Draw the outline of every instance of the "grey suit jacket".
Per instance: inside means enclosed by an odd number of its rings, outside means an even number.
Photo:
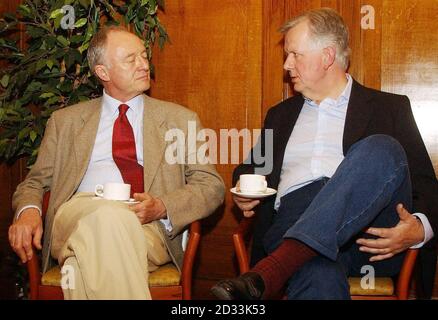
[[[209,216],[224,201],[224,186],[223,181],[212,164],[169,164],[165,159],[166,147],[173,142],[165,142],[165,134],[170,129],[180,129],[187,138],[189,121],[195,121],[197,130],[202,129],[198,116],[194,112],[175,104],[158,100],[143,95],[144,101],[144,156],[144,190],[152,195],[160,198],[166,207],[168,216],[172,223],[173,228],[170,233],[162,228],[166,243],[173,260],[180,269],[182,263],[183,253],[181,245],[181,235],[187,225],[196,220]],[[18,187],[13,196],[13,209],[18,213],[25,205],[34,205],[41,208],[44,191],[50,190],[51,194],[45,221],[43,247],[43,272],[52,266],[53,262],[50,256],[51,234],[54,217],[59,207],[74,195],[87,169],[97,132],[102,107],[101,98],[68,107],[54,112],[48,122],[36,162],[25,179]],[[186,141],[185,156],[186,160],[188,150]]]

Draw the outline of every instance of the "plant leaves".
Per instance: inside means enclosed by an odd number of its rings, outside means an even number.
[[[46,32],[44,29],[32,26],[26,26],[26,31],[28,35],[32,38],[38,38],[43,36]]]
[[[21,14],[25,17],[27,17],[31,16],[31,10],[27,5],[23,4],[21,5],[19,5],[17,9],[20,14]]]
[[[157,9],[158,8],[155,0],[150,0],[149,3],[149,9],[148,14],[152,15],[156,13]]]
[[[39,96],[41,98],[48,98],[54,96],[54,93],[52,92],[46,92],[48,93],[44,93]]]
[[[23,0],[15,13],[4,15],[0,21],[0,66],[7,66],[0,70],[0,161],[14,162],[18,157],[29,156],[28,164],[32,164],[35,160],[47,120],[54,110],[82,101],[98,97],[102,92],[102,86],[91,73],[85,55],[92,37],[103,23],[119,25],[122,18],[133,25],[133,31],[143,39],[148,55],[150,55],[155,41],[161,45],[169,39],[157,16],[156,9],[164,4],[163,0],[41,0]],[[60,22],[66,13],[60,8],[67,4],[73,5],[75,12],[74,29],[65,30],[61,28]],[[18,25],[24,26],[26,46],[21,46],[18,30]]]
[[[37,137],[37,133],[33,130],[32,130],[29,135],[32,142],[34,142]]]
[[[70,42],[74,44],[78,44],[83,42],[85,38],[86,37],[82,34],[78,34],[80,35],[75,35],[70,38]]]
[[[81,54],[86,50],[87,50],[89,46],[89,42],[88,42],[86,43],[85,43],[78,48],[78,50]]]
[[[79,28],[83,26],[87,23],[87,18],[82,18],[77,21],[76,22],[74,25],[75,28]]]
[[[20,140],[27,136],[29,134],[30,130],[30,128],[26,128],[28,127],[25,128],[21,130],[20,131],[18,135],[18,140]]]
[[[51,70],[53,66],[54,63],[53,60],[47,60],[46,64],[49,69]]]
[[[57,9],[52,12],[49,17],[49,19],[55,19],[59,16],[61,16],[65,13],[64,12],[62,8],[58,9]]]
[[[36,69],[35,71],[37,72],[39,71],[47,65],[47,60],[43,59],[42,59],[38,61],[37,60]]]
[[[0,81],[1,85],[5,88],[8,86],[10,77],[9,76],[8,74],[5,74]]]
[[[40,90],[42,85],[41,82],[36,81],[32,81],[28,86],[26,89],[27,92],[28,90],[28,92]]]
[[[90,7],[91,1],[92,0],[79,0],[79,3],[86,9],[88,9],[89,5]]]
[[[57,36],[56,40],[57,38],[57,40],[62,46],[67,47],[71,44],[70,43],[64,36],[60,35],[58,36]]]
[[[59,97],[57,96],[55,96],[50,98],[46,101],[45,105],[50,105],[58,102],[59,101]]]

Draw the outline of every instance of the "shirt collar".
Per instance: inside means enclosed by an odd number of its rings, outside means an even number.
[[[334,101],[336,106],[338,106],[343,105],[343,104],[348,102],[350,98],[353,80],[352,82],[352,76],[347,73],[346,72],[347,83],[343,91],[338,97],[336,100],[330,98],[326,98],[326,99],[330,99]],[[303,96],[306,103],[312,106],[318,106],[318,104],[314,101],[308,98]]]
[[[353,83],[351,75],[350,76],[347,72],[346,74],[347,80],[347,84],[345,88],[341,94],[336,101],[337,101],[338,105],[340,103],[348,102],[351,94],[352,84]]]
[[[110,115],[118,114],[119,110],[118,109],[122,102],[112,97],[103,90],[103,96],[102,101],[103,113],[106,113]],[[143,99],[141,94],[140,94],[126,102],[124,104],[128,105],[130,110],[131,110],[137,115],[141,114],[143,110],[143,103],[144,105]]]

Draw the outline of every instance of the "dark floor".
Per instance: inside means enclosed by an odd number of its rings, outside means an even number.
[[[15,286],[15,278],[16,269],[14,264],[17,263],[9,251],[5,252],[6,251],[0,251],[0,299],[16,299],[17,297]]]
[[[20,269],[20,265],[15,257],[13,252],[9,250],[0,251],[0,300],[13,300],[21,298],[19,296],[16,284],[19,278],[18,270]],[[193,299],[207,300],[214,299],[209,290],[211,286],[215,284],[217,280],[209,279],[195,279],[193,286]],[[433,299],[438,299],[438,272],[435,281],[435,285]],[[410,299],[415,299],[415,290],[412,290]]]

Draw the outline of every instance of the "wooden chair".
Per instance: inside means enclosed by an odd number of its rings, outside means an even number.
[[[199,221],[194,221],[189,228],[189,238],[185,252],[181,275],[178,271],[176,267],[173,263],[169,263],[159,268],[150,274],[149,279],[149,286],[151,294],[153,300],[191,300],[192,272],[193,266],[201,235],[201,225]],[[53,268],[41,275],[40,267],[40,263],[34,247],[32,259],[26,263],[29,276],[30,292],[30,300],[63,300],[63,293],[61,287],[61,275],[59,266]],[[43,220],[47,209],[50,193],[46,193],[44,197],[43,206]]]
[[[356,300],[408,300],[410,285],[415,264],[418,253],[418,249],[409,249],[404,259],[402,267],[395,284],[392,278],[375,278],[375,289],[362,289],[360,284],[361,278],[350,277],[349,279],[351,299]],[[252,226],[254,223],[255,218],[243,218],[238,227],[233,234],[233,242],[239,267],[240,274],[247,272],[249,269],[249,254],[247,249],[247,245],[250,241],[251,237]]]

